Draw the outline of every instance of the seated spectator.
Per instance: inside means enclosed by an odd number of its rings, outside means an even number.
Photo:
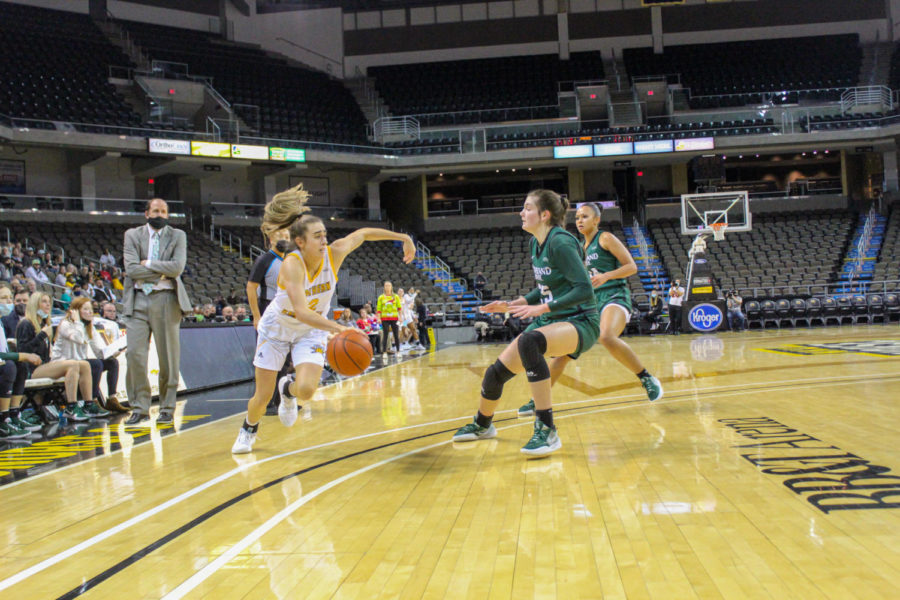
[[[41,364],[31,369],[31,378],[54,378],[65,377],[66,381],[65,389],[66,405],[63,415],[71,421],[85,421],[90,418],[84,409],[84,401],[79,401],[77,396],[80,389],[83,398],[88,399],[92,396],[91,368],[87,361],[67,360],[50,361],[50,353],[52,342],[53,329],[50,319],[52,301],[48,293],[38,292],[31,295],[26,306],[26,314],[18,324],[16,332],[17,351],[35,354],[41,359]]]
[[[93,276],[91,267],[87,265],[83,265],[76,275],[75,278],[75,283],[83,288],[87,285],[93,280]]]
[[[102,318],[113,323],[119,328],[123,328],[124,324],[118,320],[117,309],[115,302],[105,302],[100,305],[100,314]]]
[[[476,332],[476,341],[481,342],[486,340],[490,321],[490,315],[485,313],[478,312],[475,316],[475,320],[473,324]]]
[[[238,296],[238,290],[232,289],[226,298],[227,303],[233,306],[237,304],[241,301],[241,297]]]
[[[220,315],[223,308],[227,303],[223,295],[219,294],[214,298],[213,302],[215,309],[215,314]]]
[[[37,290],[36,280],[30,278],[26,278],[25,283],[25,288],[30,294],[34,294]]]
[[[0,289],[0,322],[5,333],[5,338],[14,338],[17,326],[19,321],[25,314],[25,308],[29,295],[25,290],[13,291],[11,286],[2,286]],[[8,306],[12,301],[12,308],[8,313],[4,314],[2,308],[4,305]]]
[[[25,383],[29,374],[29,365],[36,366],[41,365],[41,360],[36,354],[23,352],[10,352],[5,334],[0,336],[0,440],[18,439],[26,437],[33,431],[41,429],[41,419],[34,414],[24,415],[20,413],[20,406],[24,395]],[[11,288],[0,288],[0,302],[6,303],[5,292],[11,295]],[[0,326],[0,334],[4,333]]]
[[[122,282],[124,278],[120,269],[118,268],[113,268],[111,272],[111,285],[112,289],[116,292],[120,292],[124,291],[124,287]]]
[[[652,289],[650,296],[650,305],[649,310],[646,316],[647,321],[650,323],[650,331],[656,331],[659,327],[659,320],[663,307],[662,295],[655,289]]]
[[[94,283],[92,296],[95,301],[100,302],[110,302],[115,300],[115,296],[112,291],[107,282],[104,281],[102,277],[96,277]]]
[[[747,321],[745,316],[742,311],[742,298],[735,290],[731,290],[726,294],[727,312],[727,320],[729,325],[729,329],[733,331],[745,330],[747,327]]]
[[[344,309],[340,317],[337,321],[337,323],[345,327],[355,327],[356,325],[352,318],[352,311],[349,309]]]
[[[374,353],[380,354],[380,338],[379,331],[374,328],[373,320],[365,307],[360,309],[359,314],[359,318],[356,322],[356,327],[365,333],[368,337]]]
[[[7,282],[11,280],[13,275],[12,264],[12,259],[8,256],[4,256],[0,261],[0,280],[7,281]]]
[[[99,389],[99,376],[95,385],[95,396],[101,400],[105,409],[120,413],[126,412],[131,408],[129,402],[120,402],[117,395],[119,368],[119,356],[125,351],[123,349],[103,359],[103,353],[109,344],[120,338],[122,334],[122,329],[116,320],[115,307],[114,303],[106,303],[104,307],[112,307],[112,319],[95,316],[93,320],[93,332],[91,344],[96,360],[90,360],[93,373],[101,374],[106,371],[107,377],[107,395],[104,402]]]
[[[476,275],[473,279],[473,289],[479,292],[481,292],[487,284],[487,280],[481,271],[478,271]]]
[[[250,322],[251,318],[249,308],[246,304],[240,304],[235,307],[235,320],[238,322]]]
[[[215,320],[219,322],[235,322],[234,308],[229,304],[227,304],[222,307],[221,312],[221,316]]]
[[[216,318],[216,310],[213,304],[208,303],[203,306],[203,314],[205,322],[213,322]]]
[[[51,362],[58,361],[88,362],[91,378],[90,402],[85,396],[83,412],[91,417],[108,417],[110,412],[102,408],[102,398],[99,388],[102,372],[106,368],[113,369],[116,382],[118,378],[118,361],[103,361],[102,349],[107,344],[99,345],[94,338],[94,329],[93,325],[94,315],[90,300],[86,297],[80,297],[73,301],[69,310],[57,327],[56,338],[51,348]],[[118,389],[114,382],[113,390]]]
[[[101,266],[107,267],[108,270],[116,266],[116,259],[112,254],[109,248],[105,248],[103,254],[102,253],[99,261]]]

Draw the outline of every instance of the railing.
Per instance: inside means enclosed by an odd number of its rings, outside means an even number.
[[[894,105],[891,90],[885,86],[866,86],[847,89],[841,96],[841,111],[846,112],[859,105],[879,105],[887,108],[887,110],[892,110]]]
[[[403,136],[416,140],[420,139],[420,124],[418,120],[413,117],[405,116],[399,117],[382,117],[375,120],[373,133],[376,141],[383,140],[387,136]]]
[[[736,286],[737,290],[745,301],[750,298],[767,299],[776,299],[784,297],[832,297],[836,298],[849,296],[855,294],[900,293],[900,280],[867,281],[859,280],[851,284],[845,281],[826,284],[759,286]]]
[[[56,211],[91,212],[114,214],[144,214],[147,200],[131,198],[96,198],[57,196],[47,196],[8,194],[3,194],[0,198],[0,213],[10,210],[35,212],[51,210]],[[185,202],[170,200],[168,204],[170,217],[182,218],[187,216]]]
[[[660,266],[658,262],[651,264],[651,255],[650,248],[641,226],[637,219],[633,217],[633,231],[638,243],[639,250],[646,266],[647,272],[652,278],[654,287],[658,287],[660,280]]]
[[[866,215],[864,227],[856,246],[856,257],[849,269],[848,284],[852,286],[855,279],[862,273],[864,264],[866,263],[866,256],[870,247],[872,234],[877,216],[878,216],[873,206]]]
[[[282,37],[276,37],[275,40],[280,41],[311,55],[326,60],[324,70],[329,74],[341,78],[343,77],[343,63],[340,61],[329,57],[291,41]],[[337,69],[332,68],[336,65]]]
[[[447,263],[432,253],[430,249],[421,242],[416,240],[416,260],[427,261],[436,266],[430,268],[422,267],[426,270],[435,270],[438,272],[433,279],[434,285],[459,283],[464,291],[468,291],[467,283],[464,278],[455,277],[451,268]],[[481,301],[481,293],[477,290],[472,290],[477,299]]]
[[[211,224],[210,229],[210,240],[218,243],[220,247],[228,251],[237,251],[240,258],[244,258],[244,245],[241,237],[226,230]],[[248,244],[248,253],[247,257],[250,258],[249,248],[253,246]]]
[[[373,221],[386,222],[386,211],[382,209],[359,208],[349,207],[331,207],[309,206],[311,214],[324,220],[326,225],[331,224],[337,227],[344,220]],[[249,220],[248,225],[256,225],[261,221],[265,207],[261,204],[212,202],[209,206],[213,221],[218,217]]]

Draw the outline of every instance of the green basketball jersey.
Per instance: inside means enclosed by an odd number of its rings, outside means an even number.
[[[545,316],[552,320],[560,320],[590,310],[596,310],[596,300],[592,292],[589,276],[583,265],[584,255],[581,245],[575,237],[560,227],[553,227],[542,245],[537,243],[537,239],[532,239],[531,248],[533,271],[538,288],[529,293],[526,297],[530,304],[545,303],[550,306],[550,312]]]
[[[600,244],[600,240],[603,230],[599,230],[588,245],[585,253],[584,264],[590,276],[613,271],[622,266],[619,260],[610,252],[604,249]],[[610,279],[594,291],[610,291],[616,288],[623,288],[627,287],[627,281],[624,279]]]

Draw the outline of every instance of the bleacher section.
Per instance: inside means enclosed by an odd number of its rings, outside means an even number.
[[[767,298],[773,295],[767,288],[778,288],[774,296],[809,295],[824,294],[826,285],[836,281],[856,220],[856,215],[848,212],[822,211],[809,213],[783,213],[775,215],[753,215],[753,231],[741,233],[726,232],[725,241],[707,241],[707,257],[722,289],[737,289],[744,298]],[[648,222],[649,228],[659,249],[661,258],[672,277],[684,279],[684,269],[693,237],[681,235],[678,220]]]
[[[340,144],[366,144],[366,120],[351,93],[338,81],[321,72],[292,66],[282,59],[270,56],[260,49],[230,43],[216,35],[195,31],[121,20],[121,25],[130,33],[148,56],[152,59],[188,64],[191,75],[212,77],[214,87],[230,103],[259,106],[259,135],[263,137],[326,142]],[[235,110],[250,127],[256,127],[254,110],[236,105]]]
[[[900,205],[894,204],[888,218],[880,253],[873,271],[873,281],[900,281]],[[900,290],[900,284],[895,284],[888,289]]]
[[[803,99],[840,100],[840,88],[856,86],[862,57],[858,34],[841,35],[674,46],[666,47],[662,54],[655,54],[652,48],[625,48],[623,55],[627,70],[632,77],[654,75],[680,75],[681,84],[691,90],[690,108],[700,109],[757,104],[763,101],[763,93],[796,90],[809,90],[802,94],[796,93],[770,98],[774,103],[795,103]]]
[[[217,294],[227,295],[234,288],[243,296],[250,266],[233,253],[226,252],[201,232],[187,230],[187,264],[182,278],[193,303],[211,302]],[[7,223],[14,241],[29,239],[38,239],[65,249],[68,262],[77,266],[82,258],[96,262],[104,248],[112,248],[116,255],[120,255],[125,230],[136,225],[32,222],[28,223]],[[117,264],[122,267],[121,257]]]
[[[569,61],[560,60],[557,55],[522,56],[371,67],[367,75],[374,77],[377,90],[395,116],[416,115],[422,126],[433,126],[480,122],[509,121],[558,117],[558,83],[562,81],[585,80],[601,80],[605,77],[600,52],[571,53]]]
[[[365,301],[374,302],[381,293],[383,282],[387,280],[392,282],[395,290],[399,288],[407,289],[412,286],[421,290],[421,296],[426,303],[438,303],[451,301],[449,295],[435,285],[433,281],[421,270],[412,265],[407,265],[402,262],[402,253],[399,246],[391,242],[371,242],[365,244],[348,256],[341,269],[341,278],[353,279],[358,282],[370,281],[374,282],[375,297],[366,297]],[[261,234],[258,227],[243,226],[227,228],[231,233],[240,237],[245,244],[262,245]],[[328,227],[328,239],[334,240],[351,233],[353,229],[345,229]],[[352,296],[340,296],[341,300],[353,300]],[[339,292],[346,290],[339,280]]]
[[[435,232],[428,235],[425,243],[461,276],[471,280],[480,270],[488,281],[484,291],[484,299],[497,298],[510,299],[526,293],[536,286],[530,262],[529,244],[532,237],[518,228],[477,229],[477,235],[461,235],[457,231]],[[628,279],[634,303],[645,304],[648,300],[648,295],[638,275]],[[624,242],[626,238],[620,223],[602,223],[601,228],[611,232]],[[568,229],[577,235],[573,225]]]
[[[133,67],[125,55],[108,41],[88,16],[63,11],[49,10],[0,2],[0,87],[0,113],[20,118],[129,127],[141,126],[141,117],[125,103],[123,97],[108,80],[110,66]],[[28,123],[29,128],[55,129],[54,123]]]

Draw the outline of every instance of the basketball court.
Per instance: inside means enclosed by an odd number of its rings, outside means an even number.
[[[449,437],[474,414],[483,371],[502,349],[499,345],[452,346],[320,389],[292,430],[265,416],[253,454],[232,457],[230,451],[250,389],[247,384],[180,400],[174,430],[130,430],[114,423],[83,433],[97,439],[69,465],[36,467],[1,486],[7,506],[18,507],[15,518],[4,512],[0,598],[371,598],[891,598],[900,574],[900,499],[896,432],[900,426],[900,327],[872,326],[629,338],[629,342],[665,387],[665,398],[650,404],[635,378],[598,346],[573,365],[555,389],[554,406],[563,448],[546,459],[527,461],[518,449],[530,438],[532,419],[516,419],[515,409],[528,398],[524,377],[509,383],[495,421],[500,435],[494,440],[454,445]]]

